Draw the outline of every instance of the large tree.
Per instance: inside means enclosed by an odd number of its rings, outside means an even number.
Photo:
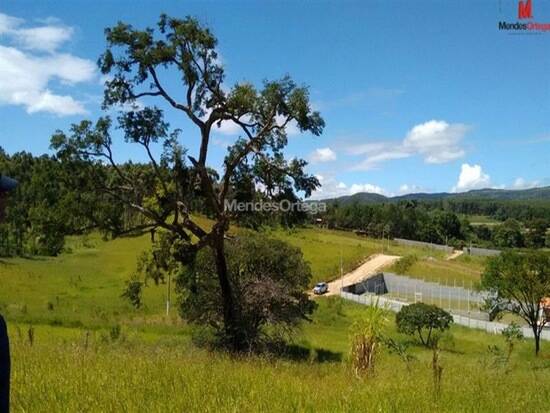
[[[141,176],[120,168],[114,157],[111,133],[111,120],[105,116],[94,124],[88,120],[73,126],[69,134],[58,132],[51,141],[59,155],[92,163],[107,162],[116,173],[116,178],[101,182],[101,190],[143,214],[148,219],[141,227],[160,228],[170,234],[171,251],[182,264],[191,263],[199,249],[209,247],[214,255],[217,279],[223,302],[223,318],[225,333],[234,350],[244,347],[245,338],[239,326],[239,313],[234,290],[229,277],[225,251],[225,239],[232,213],[224,207],[245,171],[246,178],[263,187],[268,195],[273,197],[292,191],[302,192],[307,198],[319,184],[318,180],[304,172],[305,161],[297,159],[287,160],[282,153],[287,141],[287,127],[293,123],[301,131],[321,135],[325,121],[310,107],[308,89],[298,85],[287,76],[277,81],[265,81],[259,90],[251,83],[242,82],[229,87],[224,84],[224,71],[216,51],[217,40],[208,28],[204,27],[194,18],[177,19],[161,15],[157,30],[150,28],[139,30],[127,24],[121,23],[105,31],[108,47],[99,60],[101,70],[109,79],[105,84],[104,109],[125,107],[131,109],[121,113],[118,120],[126,141],[141,145],[153,166],[156,191],[153,197],[142,197],[144,181]],[[208,159],[212,131],[223,122],[232,122],[239,127],[240,137],[229,149],[223,164],[223,173],[218,177],[209,167]],[[198,140],[198,153],[192,156],[180,146],[179,130],[171,131],[160,108],[148,105],[159,99],[172,110],[189,120],[196,128]],[[201,196],[215,223],[209,230],[200,227],[191,216],[191,201]],[[154,157],[154,145],[163,143],[164,152],[160,160]]]
[[[542,252],[533,252],[526,254],[522,254],[514,252],[506,252],[501,255],[490,259],[481,279],[481,287],[493,293],[492,301],[496,308],[502,311],[508,311],[518,315],[529,325],[533,332],[535,340],[535,351],[538,355],[540,348],[540,338],[544,327],[547,323],[547,319],[543,315],[543,300],[550,296],[550,257]]]

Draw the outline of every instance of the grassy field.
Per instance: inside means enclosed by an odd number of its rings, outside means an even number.
[[[435,254],[429,251],[420,252],[416,251],[408,254],[415,256],[417,260],[405,271],[399,271],[399,265],[394,265],[387,270],[393,272],[400,273],[411,277],[440,283],[444,285],[457,286],[469,288],[478,282],[483,271],[487,259],[484,257],[461,256],[453,260],[446,260],[444,255],[439,254]]]
[[[362,237],[350,232],[329,230],[317,228],[308,228],[288,231],[278,230],[270,234],[300,248],[306,260],[310,262],[313,275],[313,283],[320,281],[329,281],[339,276],[340,270],[340,258],[342,255],[344,273],[348,272],[356,267],[370,255],[383,252],[392,255],[404,255],[416,250],[396,245],[392,242],[378,240]]]
[[[413,411],[453,411],[490,412],[513,411],[544,411],[550,398],[550,360],[544,356],[535,360],[530,343],[519,345],[508,364],[501,364],[487,349],[489,344],[504,347],[503,338],[457,327],[452,329],[452,337],[444,340],[442,355],[443,376],[441,394],[436,398],[433,388],[430,352],[414,345],[411,351],[417,359],[408,366],[396,356],[382,350],[376,365],[374,377],[358,380],[351,371],[347,356],[351,322],[361,316],[362,307],[323,298],[312,322],[295,338],[302,351],[294,351],[295,359],[273,359],[262,357],[236,358],[195,348],[186,334],[179,334],[177,329],[171,332],[138,332],[130,327],[124,327],[118,337],[107,330],[88,331],[61,327],[35,326],[33,345],[29,343],[27,325],[12,325],[14,371],[13,400],[15,412],[103,412],[108,411],[147,412],[347,412],[370,411],[392,412]],[[409,340],[396,333],[391,323],[388,334],[399,340]]]
[[[492,226],[501,224],[502,222],[495,219],[491,217],[483,215],[463,215],[460,217],[465,218],[467,218],[469,221],[471,225],[477,226],[481,225]]]
[[[103,412],[108,411],[149,412],[252,412],[265,411],[286,412],[427,411],[543,411],[550,399],[550,345],[544,343],[541,357],[535,360],[530,341],[518,346],[509,363],[502,365],[488,349],[489,344],[505,348],[501,337],[459,327],[452,327],[452,336],[444,340],[442,353],[443,379],[440,397],[434,395],[429,351],[413,343],[411,349],[416,358],[408,367],[397,355],[381,350],[375,376],[361,381],[352,374],[348,359],[351,324],[362,316],[364,308],[335,298],[321,298],[311,323],[305,323],[293,338],[288,357],[276,358],[254,356],[237,358],[199,348],[192,341],[192,329],[180,321],[174,311],[168,318],[164,316],[165,286],[149,286],[145,291],[145,308],[135,311],[120,297],[125,281],[134,270],[137,255],[149,246],[148,236],[126,238],[105,242],[97,235],[69,239],[69,251],[56,258],[26,259],[8,259],[0,262],[0,309],[8,318],[13,351],[13,412]],[[293,231],[274,230],[271,234],[301,248],[312,267],[314,280],[329,279],[338,275],[341,253],[346,271],[370,255],[382,251],[382,243],[349,233],[310,228]],[[413,273],[433,276],[468,273],[483,267],[481,261],[463,258],[447,263],[443,254],[427,250],[400,247],[390,244],[383,252],[398,255],[418,254],[419,259],[410,269]],[[394,330],[393,315],[389,314],[388,334],[401,342],[411,341]]]
[[[121,238],[111,241],[104,241],[97,233],[84,237],[69,237],[67,244],[68,252],[53,258],[21,258],[0,260],[0,309],[9,319],[27,323],[41,323],[77,327],[102,327],[105,323],[136,322],[154,322],[165,310],[166,285],[149,285],[144,291],[144,307],[138,311],[133,310],[120,296],[128,279],[135,270],[137,256],[151,245],[149,235]],[[345,273],[349,271],[371,255],[382,251],[381,241],[358,237],[352,233],[331,231],[314,228],[307,228],[290,231],[280,230],[269,231],[268,235],[282,239],[302,249],[305,258],[311,265],[313,277],[311,284],[339,277],[341,254]],[[401,255],[412,250],[390,244],[383,247],[386,253]],[[208,221],[202,220],[201,224],[207,227]]]

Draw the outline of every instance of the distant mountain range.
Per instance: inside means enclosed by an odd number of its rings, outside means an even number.
[[[439,193],[418,193],[389,197],[380,194],[363,192],[336,198],[326,199],[322,200],[330,203],[337,202],[341,204],[362,203],[382,203],[404,201],[408,200],[429,201],[447,199],[451,199],[461,200],[465,199],[488,200],[514,200],[518,201],[525,200],[546,200],[550,201],[550,186],[520,190],[494,189],[485,189],[473,190],[461,193],[449,193],[445,192]]]

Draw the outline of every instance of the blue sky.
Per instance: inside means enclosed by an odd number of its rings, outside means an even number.
[[[319,198],[365,191],[395,194],[410,192],[462,191],[482,187],[523,188],[550,184],[549,160],[550,138],[550,33],[515,35],[498,30],[498,20],[517,21],[517,0],[365,1],[199,1],[1,1],[0,10],[0,146],[11,153],[22,150],[40,154],[48,151],[50,134],[84,118],[99,117],[103,85],[94,63],[105,48],[103,29],[121,20],[139,27],[155,24],[161,11],[176,16],[194,15],[211,28],[219,39],[219,49],[227,74],[228,85],[247,79],[255,83],[289,74],[299,83],[309,84],[313,105],[320,110],[328,126],[321,138],[297,134],[292,129],[287,154],[310,160],[309,171],[319,176],[324,186],[315,196]],[[219,167],[227,144],[235,138],[233,126],[226,125],[217,132],[210,159],[211,166]],[[196,149],[197,133],[180,113],[165,112],[172,126],[183,128],[182,143],[192,151]],[[550,23],[550,0],[532,0],[534,20]],[[137,149],[120,144],[116,147],[120,159],[143,159]]]

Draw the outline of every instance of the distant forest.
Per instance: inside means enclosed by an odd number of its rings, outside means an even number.
[[[507,248],[537,248],[550,247],[550,237],[548,233],[550,226],[550,201],[534,200],[493,200],[469,198],[465,199],[447,199],[420,201],[414,200],[405,200],[396,202],[372,203],[349,202],[342,204],[337,200],[330,202],[327,212],[323,217],[324,222],[331,228],[355,230],[373,237],[404,238],[428,242],[453,245],[457,247],[471,244],[477,246]],[[472,216],[485,216],[499,222],[491,225],[480,223],[471,224]]]
[[[99,163],[79,163],[68,156],[64,158],[46,155],[36,156],[23,151],[9,156],[0,146],[0,173],[16,178],[19,184],[17,190],[9,196],[5,220],[0,226],[0,256],[32,256],[37,255],[56,256],[64,249],[66,236],[84,234],[91,231],[99,231],[106,237],[118,237],[139,231],[140,225],[149,231],[151,226],[142,215],[117,198],[117,193],[109,194],[102,190],[102,183],[111,183],[120,178],[110,165]],[[136,205],[149,199],[162,203],[164,196],[158,185],[152,164],[127,162],[116,166],[140,183],[140,192],[135,194]],[[267,225],[281,225],[288,226],[301,225],[310,221],[305,212],[296,211],[289,214],[277,214],[257,213],[246,211],[235,216],[235,221],[242,226],[256,228]],[[254,183],[245,179],[232,181],[231,198],[245,202],[261,200],[262,194],[256,193]],[[207,216],[212,215],[197,183],[192,192],[186,195],[193,212]],[[278,194],[270,199],[296,201],[292,191]],[[192,167],[184,167],[187,176],[192,176]],[[214,170],[209,171],[216,182],[219,178]],[[160,163],[157,167],[169,171]],[[154,227],[150,235],[154,237]]]
[[[65,235],[84,233],[93,229],[101,228],[115,234],[122,234],[130,221],[138,219],[138,215],[124,208],[112,198],[95,191],[94,178],[89,169],[74,162],[61,162],[50,156],[46,155],[36,157],[29,153],[22,152],[9,156],[0,147],[0,173],[16,178],[19,184],[17,190],[10,194],[5,221],[0,227],[0,256],[21,255],[56,255],[63,250]],[[94,173],[108,177],[110,172],[108,167],[98,167]],[[148,168],[146,165],[133,165],[129,164],[120,166],[126,168],[142,168],[145,176]]]
[[[21,255],[57,255],[63,250],[65,237],[97,230],[110,237],[124,236],[130,228],[148,227],[143,217],[117,200],[116,194],[109,195],[97,189],[99,183],[118,179],[111,167],[99,163],[92,166],[47,155],[37,156],[24,152],[8,155],[0,147],[0,173],[16,177],[20,186],[9,198],[6,221],[0,227],[0,256]],[[407,200],[367,203],[330,201],[327,212],[321,217],[328,227],[359,231],[373,237],[397,237],[458,246],[473,244],[479,246],[509,248],[541,248],[550,245],[550,238],[547,234],[550,221],[550,201],[536,200],[498,200],[476,199],[468,197],[463,199]],[[319,217],[300,212],[276,216],[251,212],[235,215],[236,222],[242,226],[257,228],[274,225],[292,226],[310,223]],[[122,169],[129,170],[141,183],[142,192],[135,196],[141,198],[163,196],[156,191],[155,174],[150,164],[129,163],[118,165]],[[253,182],[236,182],[233,186],[233,198],[242,201],[259,200],[262,195],[255,192]],[[189,195],[193,211],[209,216],[209,212],[199,190]],[[501,223],[494,225],[472,225],[469,216],[484,215]],[[290,194],[280,194],[278,198],[294,200]]]

